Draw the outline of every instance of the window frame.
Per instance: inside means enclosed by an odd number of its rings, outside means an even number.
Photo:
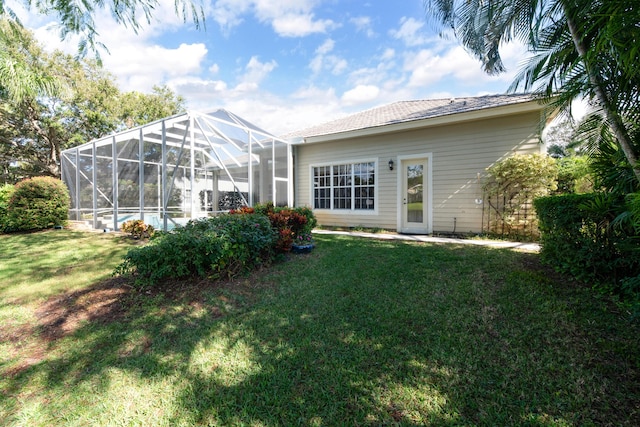
[[[380,175],[379,172],[379,162],[377,158],[365,158],[367,159],[346,160],[314,163],[309,165],[310,191],[310,205],[315,210],[329,212],[336,214],[377,215],[380,201],[378,192]],[[358,190],[366,186],[356,184],[356,165],[371,163],[373,166],[373,193],[374,209],[356,209]],[[330,194],[321,198],[329,203],[329,207],[320,207],[316,208],[316,197],[315,195],[316,185],[314,172],[316,168],[324,168],[325,172],[329,170],[330,174],[323,179],[330,185],[321,187]],[[348,166],[351,171],[350,187],[338,186],[334,185],[335,180],[334,169],[337,166]],[[336,198],[334,194],[334,190],[339,188],[348,188],[350,191],[350,208],[335,208]]]

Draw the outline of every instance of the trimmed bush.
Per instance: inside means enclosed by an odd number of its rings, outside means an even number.
[[[135,274],[137,278],[136,283],[145,285],[155,283],[161,279],[195,276],[217,278],[229,278],[256,268],[271,261],[273,257],[273,249],[276,238],[269,222],[265,216],[257,214],[244,214],[240,215],[222,215],[211,218],[190,221],[186,226],[178,228],[170,233],[156,233],[148,245],[130,249],[123,262],[115,269],[115,274]]]
[[[6,184],[0,187],[0,232],[6,231],[10,229],[7,215],[9,202],[11,197],[14,192],[14,185]]]
[[[634,230],[633,224],[618,220],[626,209],[624,199],[610,194],[591,193],[591,194],[573,194],[540,198],[535,200],[534,204],[538,215],[541,234],[541,260],[552,266],[558,271],[570,274],[581,281],[598,285],[609,291],[620,293],[624,292],[623,285],[627,288],[635,287],[635,282],[627,280],[640,274],[640,240]]]
[[[51,228],[57,225],[64,225],[68,219],[68,215],[70,204],[70,198],[68,190],[61,180],[50,177],[34,177],[22,181],[16,184],[12,195],[7,206],[7,221],[10,231],[30,231]]]

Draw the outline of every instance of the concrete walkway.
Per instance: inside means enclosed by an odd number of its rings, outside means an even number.
[[[371,233],[350,231],[313,230],[313,234],[323,234],[346,235],[368,238],[373,238],[381,240],[399,240],[423,242],[447,244],[455,244],[468,245],[485,246],[495,248],[507,248],[527,252],[539,252],[540,246],[536,243],[527,243],[504,241],[477,239],[470,239],[454,238],[438,237],[426,235],[411,235],[386,232],[378,233]]]

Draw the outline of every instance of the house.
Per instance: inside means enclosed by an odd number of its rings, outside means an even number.
[[[540,141],[544,107],[529,95],[492,95],[481,97],[397,102],[303,130],[278,138],[228,111],[187,112],[101,138],[61,152],[62,179],[69,186],[72,202],[69,218],[90,222],[94,228],[119,229],[125,220],[141,219],[157,228],[168,230],[192,219],[210,216],[243,205],[271,202],[279,206],[292,205],[312,207],[321,225],[330,226],[382,228],[406,233],[459,232],[482,232],[484,198],[480,181],[489,166],[513,153],[536,153],[544,151]]]
[[[329,226],[380,228],[406,233],[425,234],[436,232],[479,233],[483,227],[483,196],[481,181],[488,167],[513,154],[543,153],[544,149],[540,137],[544,123],[544,107],[530,95],[518,94],[432,100],[402,101],[365,111],[289,134],[283,137],[293,143],[295,205],[312,207],[320,225]]]

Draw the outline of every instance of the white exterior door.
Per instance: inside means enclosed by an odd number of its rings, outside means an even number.
[[[429,157],[415,158],[399,159],[400,163],[399,177],[400,181],[399,190],[399,231],[405,233],[426,234],[431,233],[431,174]]]

